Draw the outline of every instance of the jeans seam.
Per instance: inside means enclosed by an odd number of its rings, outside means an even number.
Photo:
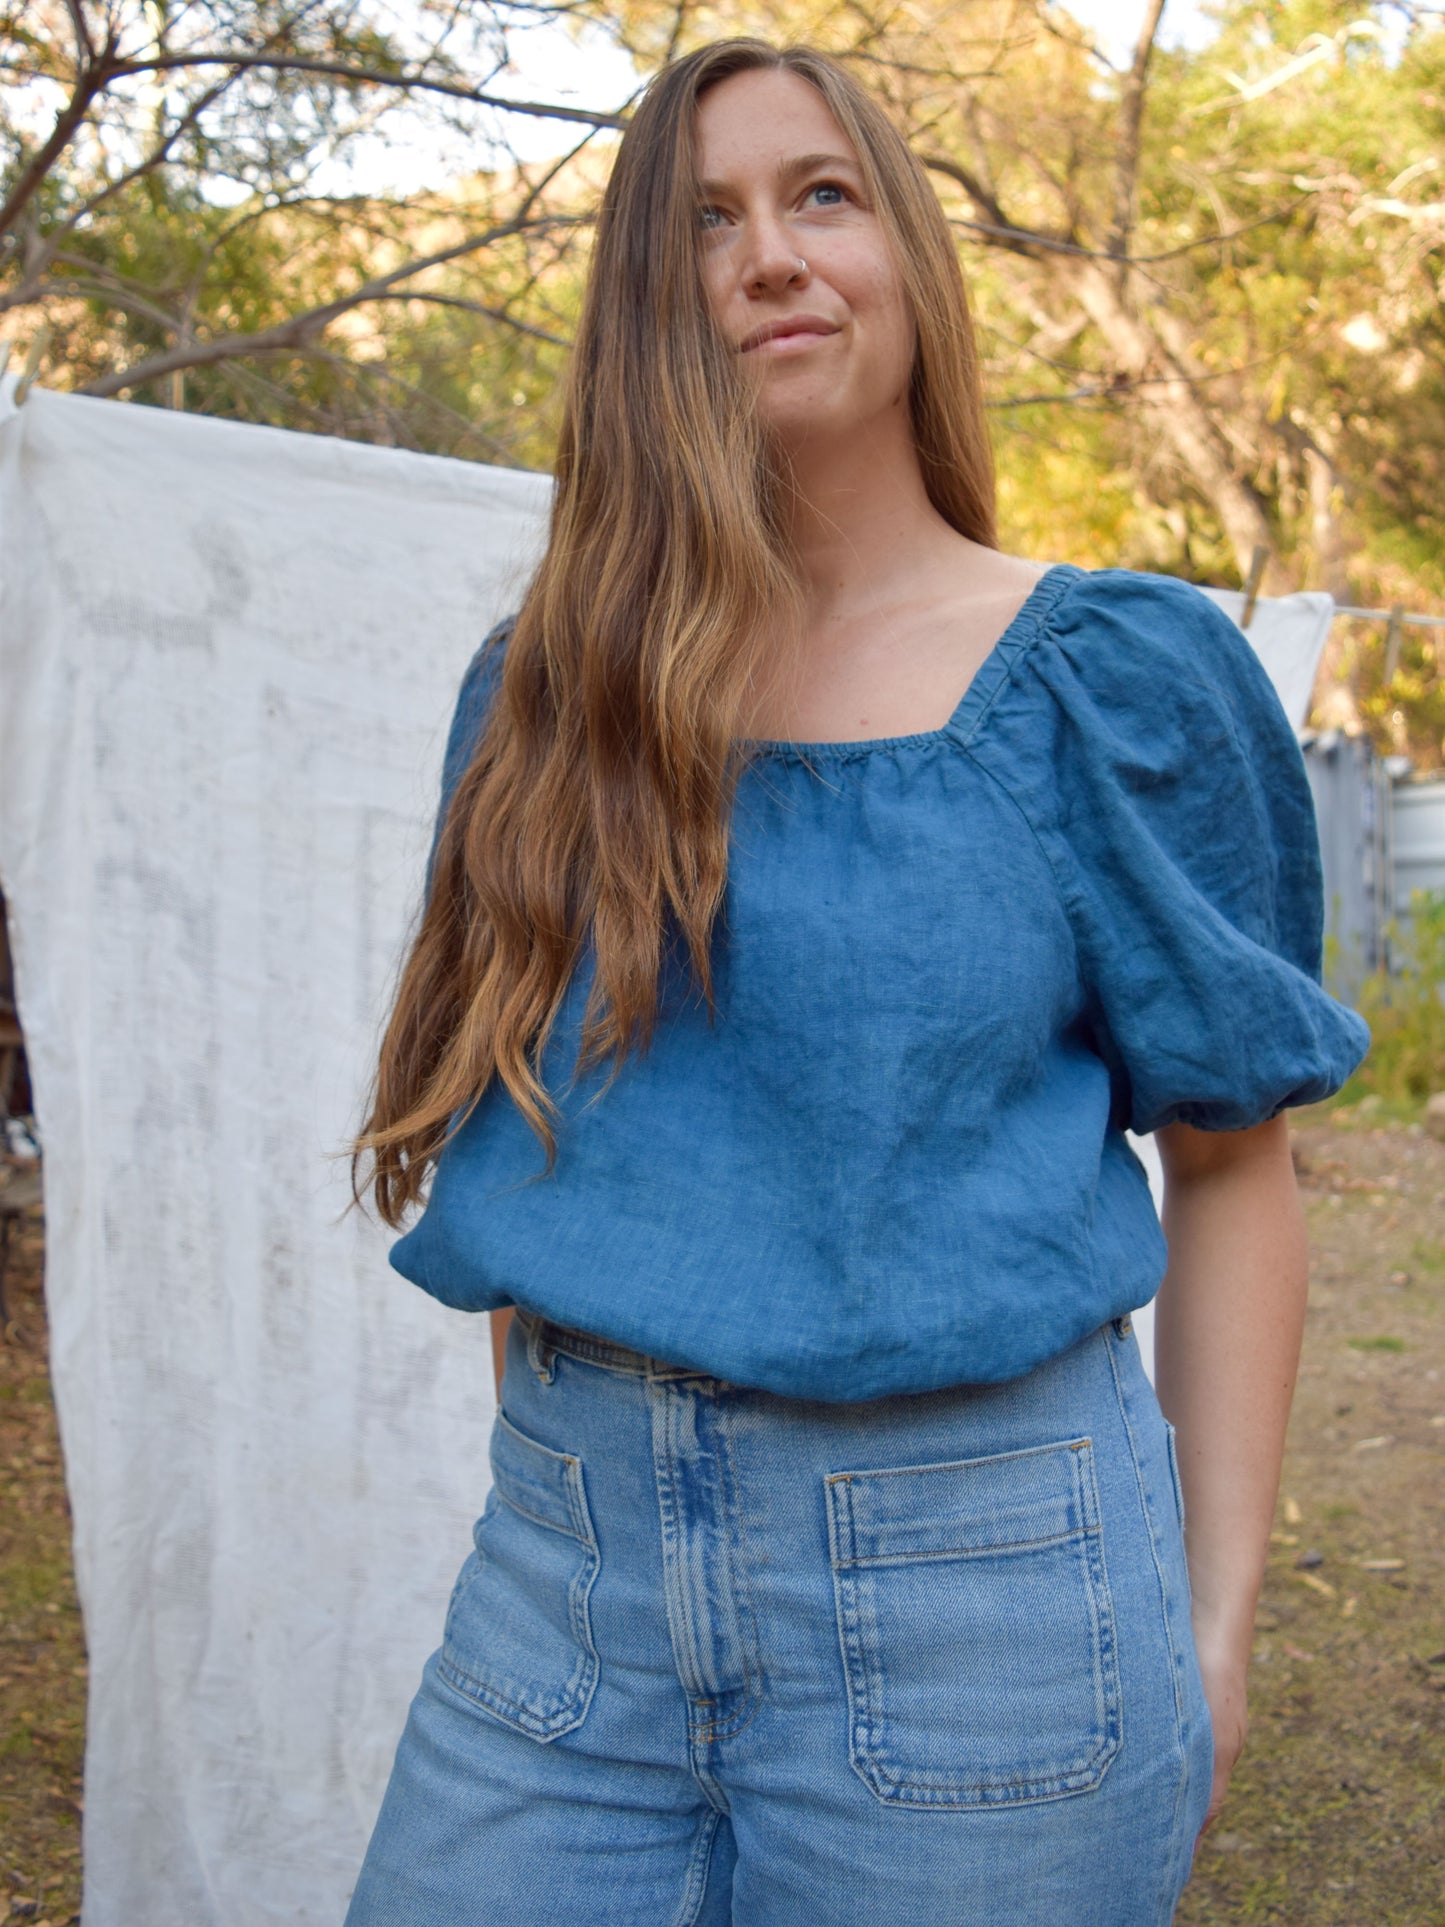
[[[670,1383],[647,1382],[653,1438],[654,1485],[658,1500],[663,1562],[664,1601],[674,1661],[687,1705],[688,1725],[691,1730],[695,1702],[710,1691],[701,1671],[699,1646],[689,1587],[681,1579],[679,1568],[687,1529],[676,1487],[675,1470],[679,1400]],[[658,1452],[658,1429],[662,1434],[662,1453]]]
[[[1185,1743],[1183,1699],[1176,1645],[1177,1636],[1170,1604],[1170,1591],[1161,1560],[1155,1519],[1146,1492],[1137,1441],[1113,1346],[1117,1335],[1111,1325],[1107,1349],[1116,1401],[1129,1445],[1129,1450],[1159,1591],[1161,1614],[1168,1647],[1175,1712],[1175,1740],[1180,1762],[1173,1831],[1176,1845],[1161,1887],[1159,1917],[1162,1921],[1172,1917],[1170,1898],[1178,1883],[1180,1823],[1187,1808],[1191,1774],[1189,1751]]]
[[[713,1739],[722,1740],[734,1737],[751,1723],[761,1708],[763,1679],[757,1636],[757,1622],[751,1594],[750,1569],[746,1554],[746,1531],[730,1411],[723,1399],[716,1399],[713,1406],[717,1428],[727,1456],[729,1546],[731,1591],[738,1616],[743,1675],[744,1715],[729,1727],[713,1729]]]
[[[699,1824],[698,1832],[689,1861],[686,1881],[681,1907],[675,1918],[674,1927],[693,1927],[706,1894],[708,1873],[721,1815],[716,1809],[704,1811]]]

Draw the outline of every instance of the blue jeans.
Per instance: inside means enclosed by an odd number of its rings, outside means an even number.
[[[850,1405],[795,1402],[668,1366],[518,1313],[492,1443],[493,1485],[408,1719],[346,1927],[829,1927],[888,1921],[891,1927],[1156,1927],[1172,1918],[1210,1795],[1213,1741],[1193,1642],[1174,1444],[1123,1319],[1016,1381]]]

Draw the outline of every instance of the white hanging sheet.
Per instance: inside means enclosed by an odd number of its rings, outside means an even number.
[[[7,383],[0,401],[0,857],[44,1146],[52,1355],[90,1660],[84,1837],[86,1927],[340,1923],[406,1711],[484,1497],[492,1395],[486,1322],[447,1311],[389,1270],[386,1232],[352,1213],[342,1146],[358,1119],[388,989],[419,894],[449,713],[463,668],[489,623],[511,606],[540,540],[549,478],[40,390],[16,410]]]
[[[1257,652],[1297,733],[1305,728],[1317,669],[1335,610],[1334,598],[1323,592],[1308,591],[1257,600],[1246,635]],[[1207,589],[1203,592],[1239,625],[1246,598],[1239,590]]]

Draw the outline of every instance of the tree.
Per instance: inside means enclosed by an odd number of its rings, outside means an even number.
[[[613,111],[512,98],[505,89],[510,40],[522,27],[566,9],[498,0],[417,0],[404,31],[378,7],[339,0],[180,0],[39,0],[0,17],[0,148],[0,314],[51,328],[50,366],[83,392],[177,403],[185,396],[210,410],[285,419],[388,439],[417,440],[412,403],[423,396],[427,446],[446,441],[447,381],[421,390],[408,374],[433,363],[465,313],[474,342],[490,330],[513,392],[528,385],[537,350],[566,346],[532,295],[586,222],[586,209],[562,209],[546,200],[557,166],[507,164],[508,126],[544,117],[571,132],[574,152],[620,119]],[[436,193],[409,196],[347,192],[345,161],[404,116],[487,148],[498,164]],[[498,439],[453,408],[469,454],[498,454]]]

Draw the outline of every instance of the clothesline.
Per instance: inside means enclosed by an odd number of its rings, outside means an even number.
[[[1335,617],[1348,617],[1356,619],[1389,621],[1396,620],[1402,625],[1425,627],[1445,627],[1445,615],[1411,614],[1388,609],[1371,609],[1349,605],[1336,604]]]
[[[1403,603],[1387,609],[1374,609],[1336,603],[1329,618],[1331,622],[1340,617],[1361,620],[1383,621],[1387,623],[1384,669],[1384,680],[1388,687],[1398,670],[1404,627],[1411,626],[1428,628],[1445,627],[1445,616],[1406,613]],[[1268,546],[1256,545],[1243,589],[1243,604],[1238,620],[1241,628],[1247,631],[1253,618],[1270,555]]]

